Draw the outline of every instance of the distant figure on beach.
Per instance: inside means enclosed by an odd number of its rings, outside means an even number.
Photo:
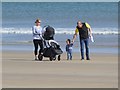
[[[90,60],[89,51],[89,36],[91,39],[92,35],[92,31],[90,25],[87,23],[83,23],[79,20],[77,23],[77,24],[74,36],[73,37],[73,42],[74,42],[78,33],[79,33],[80,44],[81,54],[81,60],[84,60],[84,46],[85,44],[86,52],[86,60]]]
[[[72,60],[72,51],[73,47],[72,49],[73,44],[70,39],[67,39],[66,42],[67,43],[66,48],[67,56],[67,60]]]
[[[38,58],[38,46],[40,46],[39,54],[40,53],[41,54],[43,50],[43,46],[42,35],[44,32],[42,29],[41,25],[39,24],[41,24],[41,20],[39,19],[38,18],[35,22],[35,26],[32,27],[33,39],[34,47],[35,49],[34,50],[35,60],[39,59]]]

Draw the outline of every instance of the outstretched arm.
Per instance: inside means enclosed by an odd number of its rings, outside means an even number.
[[[74,42],[77,36],[78,30],[76,27],[75,34],[74,33],[73,38],[72,42]]]
[[[77,34],[76,32],[73,36],[73,38],[72,42],[74,42],[77,36]]]

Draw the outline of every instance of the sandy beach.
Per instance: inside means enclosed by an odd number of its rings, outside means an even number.
[[[117,88],[118,86],[118,56],[115,54],[96,54],[92,53],[91,56],[91,60],[89,61],[86,60],[81,62],[79,53],[74,53],[72,61],[67,61],[66,58],[66,53],[62,54],[61,61],[49,61],[48,58],[44,58],[44,61],[34,61],[34,56],[32,52],[24,51],[23,52],[19,51],[3,51],[2,54],[2,76],[3,74],[2,81],[2,88]]]
[[[2,5],[2,27],[0,31],[2,35],[2,39],[0,45],[0,49],[2,53],[2,58],[0,58],[0,64],[2,61],[2,72],[0,69],[0,73],[2,73],[2,78],[0,78],[2,82],[2,88],[118,88],[118,47],[119,49],[118,42],[118,34],[119,36],[118,29],[118,2],[110,2],[106,3],[90,2],[85,3],[77,2],[37,2],[13,2],[15,3],[9,2],[3,2]],[[55,30],[54,40],[59,43],[60,47],[64,52],[61,57],[61,61],[49,61],[48,57],[41,61],[35,61],[33,51],[34,50],[33,39],[35,39],[33,33],[33,27],[37,25],[35,22],[38,17],[41,21],[41,28],[37,34],[35,30],[36,35],[40,35],[44,32],[38,33],[46,28],[44,26],[48,25],[54,28]],[[79,34],[74,42],[73,49],[73,60],[71,61],[66,60],[66,47],[65,49],[67,39],[73,39],[73,35],[75,34],[76,26],[78,26],[77,21],[79,20],[83,23],[87,23],[91,26],[92,30],[93,37],[95,42],[91,42],[91,40],[89,40],[90,45],[89,45],[91,57],[90,61],[85,60],[83,61],[80,60],[80,52],[79,54],[80,49]]]

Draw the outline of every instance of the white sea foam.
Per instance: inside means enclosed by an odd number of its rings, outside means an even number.
[[[5,34],[12,34],[10,33],[15,34],[32,34],[32,32],[31,28],[2,28],[2,30],[0,30],[0,33]],[[104,34],[102,35],[107,34],[120,34],[120,31],[119,33],[117,28],[92,28],[92,33],[95,34]],[[75,28],[55,28],[55,33],[58,34],[74,34],[75,32]]]

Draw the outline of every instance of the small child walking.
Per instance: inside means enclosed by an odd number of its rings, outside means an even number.
[[[66,46],[67,58],[67,60],[72,60],[72,51],[73,47],[72,49],[73,43],[72,44],[70,39],[67,39],[66,42],[67,45]]]

